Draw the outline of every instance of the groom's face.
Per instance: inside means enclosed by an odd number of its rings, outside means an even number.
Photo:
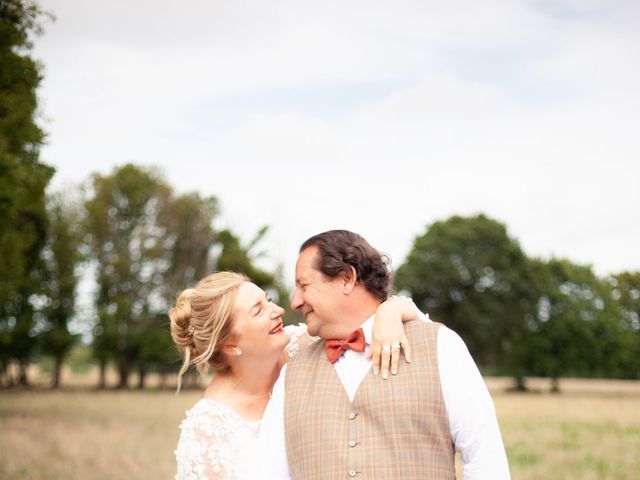
[[[291,308],[302,312],[307,321],[308,335],[326,338],[335,338],[337,327],[336,317],[339,317],[339,308],[342,297],[343,283],[341,277],[331,278],[327,277],[315,267],[318,254],[318,247],[312,246],[300,252],[296,266],[296,287],[291,302]]]

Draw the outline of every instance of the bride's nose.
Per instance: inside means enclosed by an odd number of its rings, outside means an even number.
[[[273,319],[281,317],[284,313],[284,309],[281,307],[277,305],[275,305],[275,307],[273,311],[271,316]]]

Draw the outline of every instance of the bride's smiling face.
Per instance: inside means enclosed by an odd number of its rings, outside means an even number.
[[[289,340],[283,329],[283,318],[284,310],[273,302],[264,291],[254,284],[249,282],[243,282],[238,289],[236,299],[231,312],[231,316],[233,323],[232,329],[235,343],[242,351],[242,355],[259,356],[283,351]]]

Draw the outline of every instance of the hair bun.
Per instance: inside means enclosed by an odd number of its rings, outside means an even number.
[[[169,315],[171,323],[171,334],[176,344],[181,347],[186,347],[190,345],[192,341],[192,336],[189,330],[191,322],[191,315],[192,311],[191,306],[191,299],[196,289],[189,288],[181,292],[176,302],[176,305],[169,310]]]

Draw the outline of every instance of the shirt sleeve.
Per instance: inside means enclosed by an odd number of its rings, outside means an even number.
[[[496,416],[493,402],[484,381],[463,340],[453,331],[441,325],[438,331],[438,357],[441,386],[455,450],[461,454],[464,480],[509,480],[510,476],[507,459]]]
[[[281,371],[272,391],[272,395],[266,408],[262,419],[259,437],[259,462],[261,477],[268,480],[290,480],[290,475],[286,453],[284,419],[284,401],[285,399],[284,382],[286,371],[286,364]]]

